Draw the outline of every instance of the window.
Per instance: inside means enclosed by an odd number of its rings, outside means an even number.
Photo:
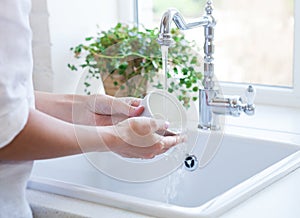
[[[300,36],[299,31],[299,26],[300,8],[298,1],[288,0],[264,0],[266,1],[255,0],[250,2],[245,0],[238,1],[232,0],[214,0],[214,15],[217,21],[215,32],[215,73],[219,81],[223,81],[223,89],[226,94],[242,94],[246,83],[255,84],[257,89],[257,102],[296,106],[300,106],[300,79],[296,72],[300,70],[299,63],[295,60],[299,60],[299,44],[297,40]],[[139,1],[139,22],[149,28],[155,27],[159,27],[160,19],[162,14],[167,8],[174,7],[181,11],[183,15],[186,19],[198,17],[204,13],[205,0],[179,0],[175,1],[169,0],[153,0],[151,1]],[[185,31],[185,33],[190,39],[197,41],[201,48],[203,45],[203,31],[199,28]],[[146,12],[148,16],[144,16]]]

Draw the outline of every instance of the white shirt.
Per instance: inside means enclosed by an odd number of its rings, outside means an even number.
[[[31,7],[31,0],[0,0],[0,148],[5,146],[14,139],[14,138],[24,127],[27,121],[30,107],[34,108],[34,100],[32,80],[32,65],[31,32],[29,22],[29,15]],[[0,160],[0,218],[27,218],[32,217],[30,209],[25,197],[25,192],[26,184],[32,168],[32,161],[17,162]]]

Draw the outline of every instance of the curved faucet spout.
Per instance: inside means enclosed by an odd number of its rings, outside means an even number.
[[[173,21],[179,30],[186,30],[201,26],[209,25],[209,21],[210,22],[208,17],[204,16],[198,19],[197,21],[189,23],[186,23],[185,20],[177,9],[173,8],[170,8],[163,14],[160,25],[160,33],[158,39],[158,43],[165,46],[170,46],[175,43],[174,42],[171,35],[171,25]]]

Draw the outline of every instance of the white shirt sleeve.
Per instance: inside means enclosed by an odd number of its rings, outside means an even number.
[[[34,100],[32,80],[32,66],[31,31],[29,21],[29,16],[31,5],[30,0],[1,0],[0,3],[0,148],[6,145],[13,140],[16,135],[23,129],[27,121],[30,107],[34,107]]]

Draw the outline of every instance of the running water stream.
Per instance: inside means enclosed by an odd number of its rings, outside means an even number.
[[[164,82],[163,87],[164,91],[167,91],[168,89],[167,79],[168,75],[168,48],[170,47],[162,45],[161,47],[162,59],[162,64],[163,70],[164,76],[163,74],[164,78],[163,76]]]
[[[166,186],[164,190],[165,198],[165,202],[168,203],[176,198],[178,191],[179,184],[180,184],[184,176],[184,170],[180,166],[176,171],[169,175],[167,181]],[[170,47],[162,45],[161,48],[162,57],[163,77],[163,90],[168,93],[168,75],[169,71],[168,66],[168,48]],[[165,98],[162,103],[163,111],[163,119],[167,120],[168,122],[168,110],[167,99]],[[163,154],[167,156],[171,154],[170,158],[170,162],[173,157],[175,160],[176,158],[177,162],[179,157],[175,154],[177,152],[172,152],[174,148]],[[175,149],[179,149],[179,151],[185,153],[186,146],[180,145],[175,147]]]
[[[168,59],[168,46],[162,45],[161,48],[162,58],[163,76],[163,90],[166,92],[168,92]],[[168,121],[167,112],[167,101],[164,97],[165,101],[164,99],[162,103],[163,111],[163,116],[162,114],[164,120]]]

